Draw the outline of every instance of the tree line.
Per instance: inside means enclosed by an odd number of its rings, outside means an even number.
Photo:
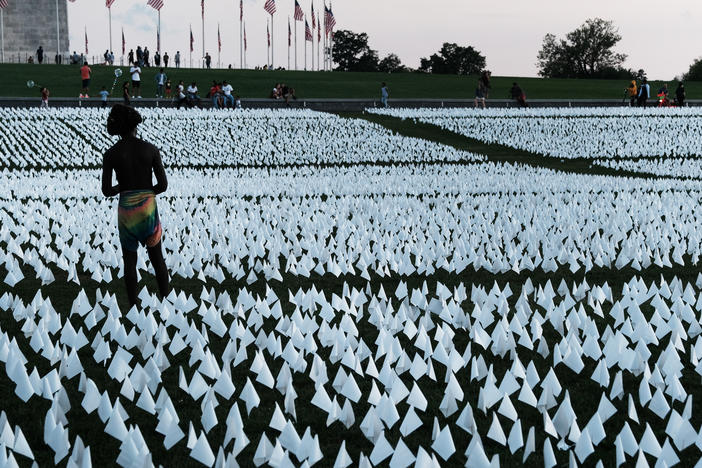
[[[539,77],[551,78],[646,79],[646,74],[643,69],[630,69],[623,66],[627,58],[626,54],[616,52],[615,48],[622,38],[613,22],[599,18],[587,19],[584,24],[560,38],[550,33],[544,37],[542,46],[537,55],[537,65]],[[365,33],[358,34],[348,30],[339,30],[333,33],[334,45],[332,56],[338,71],[384,72],[388,73],[409,72],[418,72],[438,74],[477,75],[486,67],[486,56],[472,46],[462,46],[455,43],[444,43],[438,51],[427,58],[421,58],[419,69],[412,69],[404,65],[396,54],[392,53],[380,59],[377,51],[369,47],[369,36]],[[681,78],[687,81],[702,81],[702,57],[695,60]]]

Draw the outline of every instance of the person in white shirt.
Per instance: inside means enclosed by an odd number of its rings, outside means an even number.
[[[200,100],[198,93],[198,89],[196,83],[197,82],[193,82],[188,86],[187,91],[187,98],[191,106],[198,105]]]
[[[177,108],[180,109],[181,105],[185,103],[187,106],[187,101],[185,91],[184,83],[181,79],[177,87]]]
[[[132,82],[133,98],[136,97],[141,98],[140,91],[140,84],[141,80],[140,79],[141,69],[135,61],[130,69],[130,71]]]
[[[221,89],[224,94],[224,99],[225,107],[230,104],[233,108],[235,103],[234,104],[233,87],[226,81],[224,81]]]

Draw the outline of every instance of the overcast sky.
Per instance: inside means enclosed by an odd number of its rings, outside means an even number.
[[[669,79],[686,71],[693,59],[702,55],[702,0],[635,0],[504,0],[483,2],[464,0],[334,0],[333,6],[338,28],[369,33],[371,47],[378,50],[381,57],[391,52],[397,53],[405,64],[417,68],[420,59],[438,50],[443,42],[471,45],[486,55],[488,67],[495,75],[536,76],[536,56],[546,32],[562,36],[593,16],[613,20],[623,37],[616,50],[629,56],[625,66],[636,69],[644,68],[650,78]],[[176,49],[187,59],[189,52],[189,26],[191,22],[195,41],[194,61],[202,52],[202,29],[199,0],[165,0],[161,13],[162,49],[173,55]],[[113,49],[118,58],[121,52],[121,31],[123,27],[128,50],[139,44],[156,49],[156,11],[146,5],[146,0],[116,0],[112,7]],[[205,0],[205,48],[217,62],[217,26],[219,22],[222,38],[222,64],[239,66],[239,0]],[[101,55],[109,45],[108,16],[103,0],[79,0],[68,4],[71,50],[84,51],[83,29],[87,28],[90,55]],[[263,9],[264,0],[244,0],[248,44],[247,65],[251,67],[266,63],[266,14]],[[278,0],[274,28],[275,66],[287,66],[287,18],[293,11],[294,0]],[[298,23],[298,66],[303,67],[304,24]],[[299,0],[305,13],[309,16],[311,0]],[[315,0],[315,11],[322,12],[322,0]]]

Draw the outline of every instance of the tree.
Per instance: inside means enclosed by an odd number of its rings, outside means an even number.
[[[537,63],[540,75],[544,77],[575,78],[615,78],[634,75],[631,71],[623,68],[622,64],[627,59],[625,54],[615,53],[613,49],[622,38],[611,21],[596,18],[589,19],[577,29],[567,34],[565,39],[558,39],[552,34],[546,34],[542,47],[537,56]]]
[[[364,33],[357,34],[348,30],[338,30],[333,33],[333,48],[332,57],[334,62],[338,65],[337,70],[342,71],[378,71],[378,56],[377,51],[371,49],[368,44],[368,35]]]
[[[682,75],[685,81],[702,81],[702,57],[694,60],[690,66],[688,71]]]
[[[407,69],[401,62],[400,58],[396,54],[392,53],[383,58],[379,63],[378,68],[379,71],[389,73],[393,73],[406,71]]]
[[[463,47],[453,43],[444,43],[438,54],[433,54],[428,58],[422,58],[420,62],[420,70],[431,73],[440,74],[477,75],[485,67],[486,61],[485,56],[471,46]]]

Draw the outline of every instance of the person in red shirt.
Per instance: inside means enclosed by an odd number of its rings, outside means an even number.
[[[81,76],[82,82],[82,89],[79,98],[89,98],[88,91],[89,93],[89,88],[91,76],[91,70],[89,66],[87,60],[80,69]]]

